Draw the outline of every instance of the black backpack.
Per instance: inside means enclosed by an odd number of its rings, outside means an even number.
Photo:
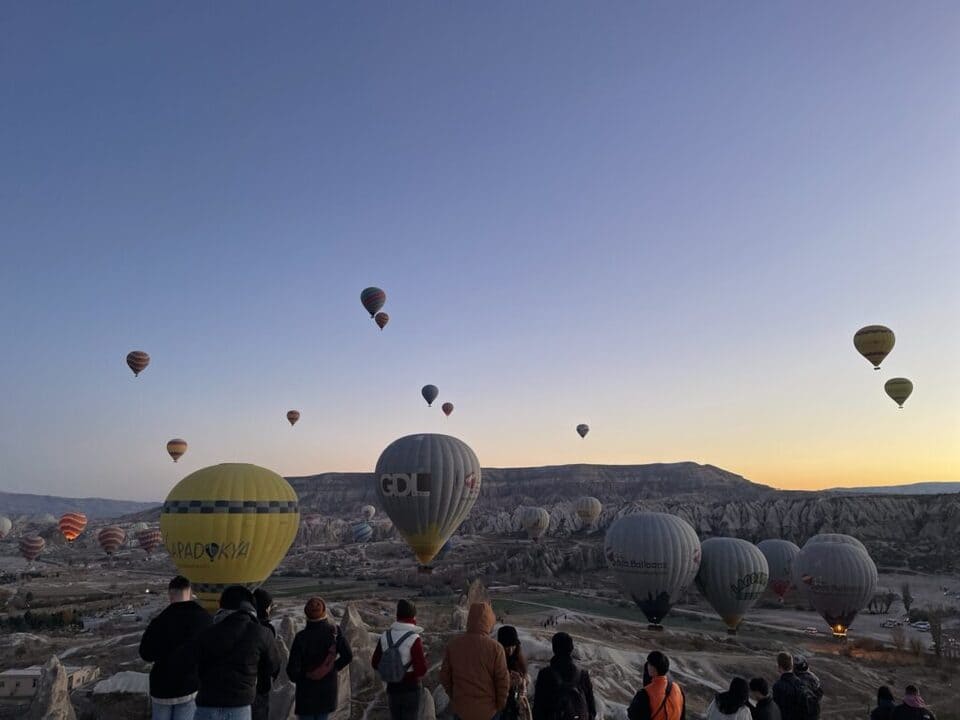
[[[578,669],[571,680],[567,682],[554,670],[558,685],[555,708],[551,720],[590,720],[589,707],[585,696],[580,686],[582,675]]]

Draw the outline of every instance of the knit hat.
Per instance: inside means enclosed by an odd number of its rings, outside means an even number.
[[[552,636],[552,648],[554,655],[561,656],[571,656],[573,652],[574,646],[573,640],[571,636],[564,632],[558,632]]]
[[[409,600],[401,599],[397,604],[396,617],[398,620],[407,619],[415,619],[417,610],[415,604]]]
[[[307,602],[304,609],[305,614],[308,621],[324,620],[327,616],[326,603],[321,597],[312,597]]]
[[[497,638],[498,642],[504,647],[519,646],[520,642],[516,628],[512,626],[502,626],[498,631]]]
[[[802,655],[794,655],[793,658],[794,672],[805,672],[809,670],[809,666],[806,658]]]

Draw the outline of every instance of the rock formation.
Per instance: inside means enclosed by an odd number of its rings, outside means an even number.
[[[76,715],[69,695],[67,674],[56,655],[53,655],[43,667],[36,694],[30,705],[27,715],[27,720],[76,720]]]

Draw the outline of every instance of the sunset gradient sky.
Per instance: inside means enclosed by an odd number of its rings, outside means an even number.
[[[447,431],[469,442],[485,466],[695,460],[785,489],[960,479],[960,4],[949,2],[741,3],[549,2],[288,3],[10,3],[0,21],[0,335],[0,491],[159,499],[187,472],[221,461],[250,461],[289,475],[372,468],[381,450],[400,434]],[[896,331],[898,346],[877,373],[853,351],[852,333],[873,322]],[[386,288],[391,323],[380,333],[361,309],[358,293],[369,284]],[[902,412],[882,392],[886,378],[910,377],[917,388]],[[423,403],[418,389],[432,381],[457,408],[449,420]],[[128,349],[147,349],[154,363],[136,380],[123,363]],[[169,461],[163,445],[177,435],[192,445],[178,465]],[[292,407],[303,413],[295,429],[283,417]],[[593,427],[586,441],[573,432],[578,421]]]

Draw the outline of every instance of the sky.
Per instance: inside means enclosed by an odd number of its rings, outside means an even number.
[[[768,485],[799,489],[960,479],[960,141],[960,5],[951,2],[729,3],[531,2],[5,3],[0,14],[0,491],[154,500],[191,471],[222,461],[254,462],[286,475],[372,470],[381,451],[397,436],[444,431],[471,444],[484,466],[693,461],[715,465]],[[852,334],[874,322],[892,327],[898,342],[878,373],[854,351]],[[360,291],[371,284],[386,289],[390,324],[380,333],[359,304]],[[916,390],[902,411],[884,394],[883,382],[896,375],[912,378]],[[123,360],[133,348],[149,351],[153,364],[135,379]],[[164,452],[169,438],[187,438],[191,448],[177,465]],[[439,402],[429,409],[418,393],[425,382],[440,386]],[[293,429],[284,418],[293,407],[303,414]],[[584,441],[573,430],[583,421],[593,428]],[[450,419],[436,405],[454,402]]]

